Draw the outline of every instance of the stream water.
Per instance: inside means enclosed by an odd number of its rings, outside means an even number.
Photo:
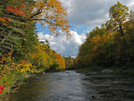
[[[67,70],[69,71],[51,73],[41,74],[39,74],[34,77],[29,78],[22,86],[17,92],[9,95],[11,101],[134,101],[134,75],[122,74],[101,74],[90,76],[86,76],[84,75],[86,74],[78,73],[74,70]]]

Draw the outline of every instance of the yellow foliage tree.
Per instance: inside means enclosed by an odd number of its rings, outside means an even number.
[[[34,49],[31,53],[28,54],[32,57],[32,61],[34,65],[36,65],[41,66],[41,65],[45,67],[47,67],[48,61],[49,56],[48,55],[46,51],[44,51],[48,48],[46,44],[43,45],[42,46],[39,42],[38,45],[34,46],[35,47],[35,51]]]
[[[57,0],[36,0],[36,4],[31,6],[32,9],[33,7],[33,11],[30,15],[28,12],[27,16],[28,16],[26,20],[27,21],[33,21],[33,20],[37,22],[40,22],[42,26],[48,26],[50,30],[51,33],[49,34],[55,34],[57,37],[60,33],[59,30],[62,30],[63,33],[66,33],[68,39],[71,36],[69,28],[70,28],[69,22],[67,16],[67,10],[63,7],[61,2]]]

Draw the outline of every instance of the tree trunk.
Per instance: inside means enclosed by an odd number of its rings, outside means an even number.
[[[129,55],[127,51],[128,47],[127,43],[125,37],[124,39],[123,37],[124,46],[124,50],[125,48],[126,55],[128,62],[130,62],[129,57]],[[124,37],[123,28],[122,30],[122,25],[120,23],[119,28],[120,26],[120,32],[122,35]]]

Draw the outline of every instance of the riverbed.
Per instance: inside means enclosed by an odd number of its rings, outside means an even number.
[[[9,95],[9,97],[10,101],[134,101],[134,75],[130,74],[100,74],[88,76],[84,76],[86,75],[82,73],[78,73],[74,70],[66,70],[68,71],[56,72],[52,73],[38,74],[34,77],[27,79],[21,87],[21,88],[16,91],[18,92]]]

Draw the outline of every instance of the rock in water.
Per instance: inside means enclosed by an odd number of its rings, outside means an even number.
[[[92,74],[93,73],[89,72],[84,75],[86,76],[91,76]]]
[[[109,69],[105,69],[100,72],[106,74],[109,73],[114,73],[114,71]]]
[[[96,98],[97,97],[93,95],[92,98]]]
[[[92,74],[93,75],[97,75],[98,73],[93,71]]]

